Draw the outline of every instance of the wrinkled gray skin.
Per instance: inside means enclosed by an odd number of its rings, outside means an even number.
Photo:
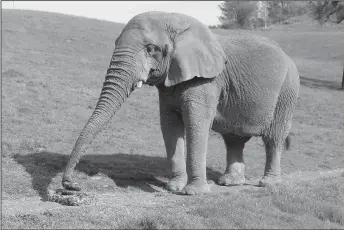
[[[206,179],[206,154],[208,142],[209,130],[212,129],[222,135],[227,149],[227,169],[217,182],[222,185],[236,185],[245,183],[244,170],[243,149],[246,142],[253,136],[261,136],[265,144],[266,160],[264,175],[258,184],[262,186],[281,181],[280,159],[291,127],[292,117],[299,91],[299,76],[295,64],[281,49],[277,44],[266,38],[248,35],[228,36],[216,36],[205,26],[193,18],[182,14],[155,12],[147,12],[136,16],[130,20],[116,41],[116,45],[97,106],[77,140],[63,176],[63,185],[66,189],[81,190],[71,179],[71,175],[86,146],[100,129],[114,115],[136,87],[139,82],[156,86],[159,92],[161,128],[169,162],[172,169],[173,177],[167,184],[168,190],[191,195],[210,191]],[[186,152],[183,148],[186,141]]]

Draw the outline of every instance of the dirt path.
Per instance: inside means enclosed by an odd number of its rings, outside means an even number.
[[[185,196],[181,196],[170,193],[160,187],[154,186],[150,185],[157,192],[152,193],[141,191],[129,191],[124,193],[123,191],[116,191],[109,193],[96,194],[98,202],[98,204],[109,206],[113,205],[118,206],[134,206],[138,207],[141,205],[147,206],[174,202],[186,198]],[[41,201],[39,197],[30,197],[13,200],[2,200],[2,213],[4,216],[9,215],[14,215],[24,213],[42,213],[48,210],[67,209],[65,208],[74,209],[79,207],[74,207],[64,206],[57,203]],[[297,172],[289,174],[284,174],[282,177],[284,182],[290,182],[308,180],[312,180],[325,177],[335,177],[344,175],[344,169],[335,169],[337,170],[325,171],[319,171]],[[259,178],[248,180],[246,184],[242,186],[235,186],[231,187],[219,186],[215,184],[211,184],[211,193],[222,193],[224,192],[237,193],[243,190],[258,190],[263,188],[255,186],[258,184]]]

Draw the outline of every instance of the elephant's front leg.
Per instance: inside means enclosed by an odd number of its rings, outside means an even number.
[[[170,191],[177,192],[181,191],[185,186],[187,182],[187,178],[185,158],[184,153],[184,137],[185,135],[184,126],[181,115],[177,112],[165,107],[165,105],[161,105],[160,110],[160,114],[161,128],[166,149],[167,155],[168,160],[172,170],[172,177],[166,185],[166,189]]]
[[[184,189],[182,190],[181,194],[192,195],[211,191],[207,182],[206,173],[206,156],[208,141],[209,132],[211,124],[213,120],[214,114],[214,110],[210,108],[201,105],[197,103],[189,102],[185,104],[183,111],[183,120],[185,125],[186,135],[187,157],[186,167],[188,176],[188,182]]]

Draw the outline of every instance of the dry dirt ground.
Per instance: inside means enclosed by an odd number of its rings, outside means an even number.
[[[244,154],[247,170],[248,185],[227,188],[212,184],[212,193],[192,197],[180,196],[166,192],[163,187],[170,174],[165,158],[165,152],[159,125],[157,89],[146,86],[134,92],[103,132],[96,137],[76,169],[75,180],[82,185],[83,191],[96,197],[92,204],[75,207],[70,207],[47,201],[47,190],[59,188],[63,169],[77,137],[92,112],[98,98],[116,38],[123,28],[122,24],[42,12],[2,10],[2,175],[2,228],[9,228],[167,228],[344,228],[344,177],[343,173],[344,157],[344,91],[340,90],[344,56],[344,25],[331,25],[320,27],[311,22],[289,25],[274,26],[266,31],[262,30],[249,31],[275,39],[297,64],[301,77],[300,95],[293,123],[291,149],[283,154],[282,163],[284,184],[267,188],[259,188],[255,186],[264,169],[265,158],[262,141],[255,137],[246,144]],[[219,135],[211,133],[207,158],[208,180],[213,181],[225,170],[225,147]],[[229,34],[248,32],[215,30],[215,33]]]

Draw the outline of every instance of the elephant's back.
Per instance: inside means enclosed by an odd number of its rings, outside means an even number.
[[[216,35],[217,39],[224,49],[228,51],[229,48],[236,48],[236,49],[240,48],[244,49],[248,51],[253,51],[266,48],[270,48],[274,49],[281,50],[281,48],[277,42],[269,38],[261,36],[255,35],[249,33],[243,32],[244,33],[233,34],[225,36],[221,35]]]

